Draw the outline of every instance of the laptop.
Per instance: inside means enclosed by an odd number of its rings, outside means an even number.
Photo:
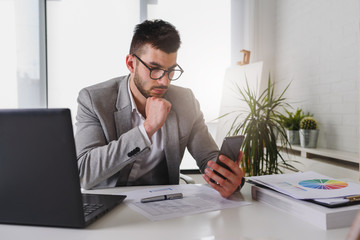
[[[124,200],[126,196],[122,195],[105,195],[85,194],[81,193],[74,138],[70,110],[66,109],[14,109],[12,110],[0,110],[0,223],[50,226],[80,228],[84,228]]]

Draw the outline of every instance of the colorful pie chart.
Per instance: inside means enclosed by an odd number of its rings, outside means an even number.
[[[322,179],[314,179],[310,180],[306,180],[299,182],[299,185],[303,186],[303,187],[315,189],[329,190],[340,189],[348,186],[349,185],[345,182],[336,180]]]

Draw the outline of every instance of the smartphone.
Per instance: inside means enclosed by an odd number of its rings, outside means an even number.
[[[220,152],[216,161],[216,163],[230,171],[232,170],[226,165],[219,160],[219,156],[221,155],[225,155],[226,156],[233,161],[236,161],[242,144],[244,140],[244,136],[243,135],[239,135],[237,136],[225,137],[222,143],[222,145],[220,149]],[[215,173],[224,179],[225,179],[225,177],[221,175],[221,174],[214,170]],[[212,182],[216,182],[214,180],[210,179]]]

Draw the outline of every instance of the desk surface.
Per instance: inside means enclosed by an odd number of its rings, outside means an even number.
[[[126,204],[122,204],[85,229],[73,229],[29,226],[9,225],[0,224],[0,233],[1,239],[22,239],[33,240],[50,239],[55,240],[60,239],[64,240],[81,239],[93,240],[105,239],[109,240],[114,239],[134,240],[139,239],[170,239],[193,240],[225,240],[229,239],[234,240],[280,240],[313,239],[320,240],[327,239],[332,240],[345,239],[350,228],[344,228],[329,230],[323,230],[299,219],[285,212],[280,211],[272,207],[252,200],[250,190],[250,184],[246,184],[241,191],[246,201],[252,201],[251,205],[244,206],[233,209],[229,209],[177,218],[169,220],[152,222],[140,214],[129,208]],[[90,193],[103,193],[108,194],[113,193],[120,193],[138,188],[136,187],[120,188],[86,191]]]

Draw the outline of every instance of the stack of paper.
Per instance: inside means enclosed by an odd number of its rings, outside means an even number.
[[[308,222],[325,229],[344,227],[350,226],[357,212],[360,208],[360,205],[338,207],[332,208],[321,206],[312,202],[331,206],[335,206],[339,203],[345,203],[349,201],[348,196],[360,195],[360,185],[355,183],[347,182],[339,180],[313,172],[272,175],[253,177],[247,178],[248,182],[254,183],[259,186],[252,186],[252,195],[253,199],[266,203],[292,214]]]
[[[357,195],[360,195],[360,184],[352,183],[334,179],[330,177],[322,175],[318,173],[312,172],[298,172],[296,173],[286,174],[268,175],[252,177],[247,178],[248,181],[261,185],[268,187],[277,191],[285,194],[297,199],[317,199],[334,198]]]
[[[244,201],[241,193],[235,194],[230,198],[226,199],[220,196],[220,194],[215,190],[207,185],[197,184],[182,184],[180,185],[172,185],[168,186],[143,188],[138,190],[131,191],[124,193],[127,197],[124,202],[130,206],[134,210],[140,213],[149,219],[153,221],[163,220],[183,216],[225,209],[248,205],[250,202]],[[160,201],[146,203],[142,203],[140,199],[167,194],[172,194],[174,193],[182,193],[184,198],[180,199]]]

